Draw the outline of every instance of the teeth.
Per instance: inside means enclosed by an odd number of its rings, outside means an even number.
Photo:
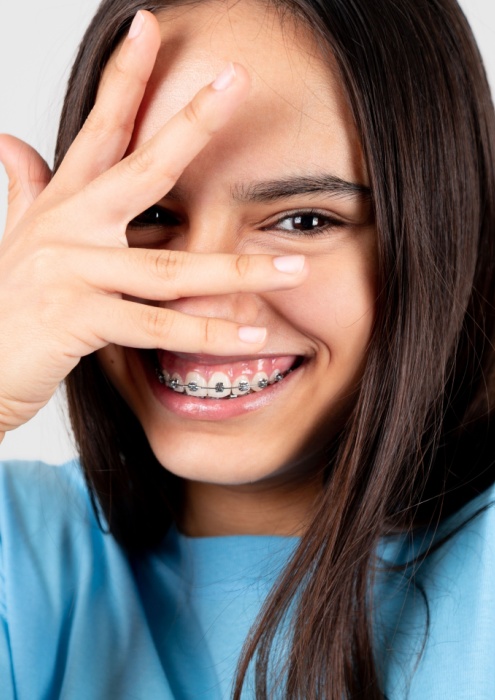
[[[274,370],[268,378],[267,372],[259,371],[251,378],[245,375],[238,375],[231,385],[229,376],[222,372],[214,372],[208,381],[200,372],[188,372],[184,380],[178,372],[170,373],[164,369],[157,367],[156,371],[159,382],[167,386],[178,393],[182,393],[199,398],[211,398],[215,399],[230,398],[235,398],[246,395],[252,392],[258,392],[270,385],[282,381],[291,370],[283,374],[280,370]]]
[[[207,393],[208,397],[218,399],[225,398],[231,394],[230,380],[228,376],[221,372],[214,372],[211,376],[208,382],[208,389]]]
[[[264,372],[257,372],[253,377],[251,381],[251,387],[253,391],[260,391],[265,388],[268,384],[268,375]]]
[[[162,384],[166,384],[166,382],[164,374],[159,368],[155,368],[155,372],[159,382]]]
[[[184,383],[182,378],[179,374],[175,372],[170,378],[169,383],[170,388],[174,389],[177,393],[183,393],[184,389],[183,385]],[[165,374],[165,373],[162,369],[162,373]]]
[[[243,375],[239,375],[234,381],[232,387],[232,395],[236,396],[243,395],[247,394],[250,389],[250,383],[249,378]]]
[[[197,372],[188,372],[185,379],[185,390],[187,394],[192,396],[199,397],[206,397],[208,393],[207,390],[207,383],[205,379],[202,375]]]

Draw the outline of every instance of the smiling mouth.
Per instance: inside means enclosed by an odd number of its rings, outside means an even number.
[[[288,375],[300,367],[306,358],[302,356],[269,356],[229,361],[225,358],[208,356],[196,356],[165,351],[155,351],[155,373],[159,383],[176,393],[207,400],[235,399],[263,391],[271,385],[282,382]]]

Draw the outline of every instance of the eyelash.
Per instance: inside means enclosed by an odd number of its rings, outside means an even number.
[[[313,237],[320,236],[332,229],[345,227],[346,223],[338,219],[332,217],[316,209],[300,210],[286,212],[279,216],[274,223],[263,227],[262,230],[278,230],[283,232],[284,229],[277,229],[275,225],[279,225],[286,220],[292,219],[315,218],[323,219],[326,223],[311,230],[307,229],[293,230],[284,230],[293,236]],[[170,226],[177,226],[180,222],[175,215],[162,207],[156,205],[151,207],[130,222],[129,226],[133,228],[144,228]],[[154,220],[141,220],[145,217],[154,217]],[[164,217],[168,220],[166,222],[160,221],[160,217]]]
[[[286,212],[279,216],[275,222],[264,227],[263,230],[268,230],[272,229],[285,231],[282,229],[277,229],[276,224],[280,225],[285,220],[293,219],[313,218],[318,217],[326,222],[323,226],[317,226],[311,230],[305,228],[298,230],[286,231],[291,235],[305,237],[315,237],[323,235],[332,229],[345,227],[346,223],[323,212],[315,209],[301,210]]]

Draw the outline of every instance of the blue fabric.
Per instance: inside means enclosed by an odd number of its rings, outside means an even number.
[[[0,464],[0,700],[109,700],[228,699],[239,651],[262,603],[285,562],[297,544],[297,538],[249,536],[188,539],[172,528],[158,553],[139,560],[130,560],[110,536],[100,532],[77,463],[54,467],[38,463],[14,462]],[[379,573],[375,588],[376,612],[376,656],[385,679],[387,696],[392,700],[404,699],[409,684],[411,700],[493,700],[495,696],[495,508],[488,508],[422,564],[417,575],[419,586],[413,587],[401,574],[389,578]],[[495,498],[495,489],[490,489],[444,525],[448,529]],[[384,545],[380,554],[391,561],[405,556],[403,541]],[[430,631],[422,657],[417,660],[424,641],[426,607],[419,588],[424,588],[431,612]],[[243,697],[255,698],[250,683]]]

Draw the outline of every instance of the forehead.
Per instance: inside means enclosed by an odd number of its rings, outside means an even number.
[[[249,96],[226,127],[216,135],[196,161],[223,166],[226,173],[235,161],[247,175],[261,166],[265,175],[279,175],[281,167],[292,172],[330,170],[341,178],[366,184],[360,145],[331,52],[320,47],[306,24],[291,14],[253,0],[211,0],[206,2],[168,8],[159,14],[162,44],[137,120],[131,149],[148,139],[191,99],[201,87],[212,80],[228,61],[240,62],[249,72],[252,84]]]

